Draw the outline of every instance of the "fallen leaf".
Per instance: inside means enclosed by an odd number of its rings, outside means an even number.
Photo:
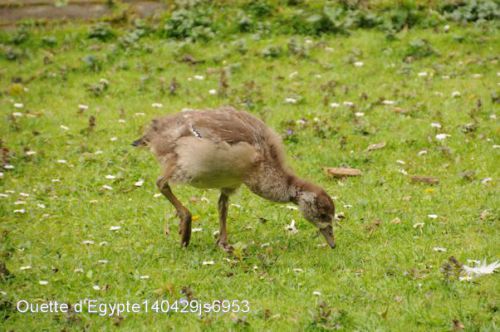
[[[438,184],[439,184],[439,179],[435,177],[425,176],[412,176],[411,179],[412,182],[417,183],[425,183],[433,185]]]
[[[464,329],[464,325],[457,319],[454,319],[453,322],[453,330],[456,331],[460,331]]]
[[[382,143],[377,143],[369,145],[367,149],[366,150],[366,151],[370,151],[377,150],[384,148],[386,145],[386,143],[384,142],[380,142]]]
[[[325,170],[327,174],[337,178],[342,178],[347,177],[358,176],[362,175],[362,173],[359,169],[349,168],[326,168]]]

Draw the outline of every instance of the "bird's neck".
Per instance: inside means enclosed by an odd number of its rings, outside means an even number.
[[[306,181],[299,178],[289,170],[281,169],[273,167],[269,167],[259,172],[246,181],[245,182],[246,184],[252,192],[266,199],[276,202],[283,202],[281,203],[292,202],[297,204],[300,193],[306,188],[309,183]]]

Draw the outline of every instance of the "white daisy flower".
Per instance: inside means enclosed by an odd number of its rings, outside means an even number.
[[[431,127],[435,128],[439,128],[438,129],[442,127],[440,123],[436,122],[432,122],[434,123],[431,123]]]
[[[458,91],[453,91],[451,95],[453,98],[456,98],[461,96],[461,93]]]
[[[121,226],[112,226],[108,229],[111,231],[116,231],[121,229]]]
[[[113,188],[111,186],[107,185],[103,185],[102,188],[106,190],[113,190]]]
[[[483,184],[486,184],[492,181],[492,178],[490,177],[488,177],[481,180],[482,185]]]
[[[49,282],[45,280],[40,280],[39,283],[41,285],[48,285]]]
[[[139,180],[133,184],[135,185],[133,186],[140,187],[144,184],[144,180],[142,179]]]
[[[442,141],[446,139],[446,138],[451,136],[451,135],[443,133],[439,133],[441,134],[438,134],[435,136],[437,140]]]
[[[94,241],[92,240],[86,240],[82,241],[82,244],[86,245],[90,245],[94,244]]]
[[[330,107],[332,108],[336,108],[340,107],[340,104],[335,102],[331,102],[333,103],[330,103]]]
[[[428,73],[426,72],[419,72],[418,75],[420,77],[424,77],[428,76]]]
[[[97,291],[101,290],[100,289],[100,286],[98,285],[93,285],[93,287],[92,288]]]
[[[447,250],[446,248],[442,247],[434,247],[433,250],[437,252],[446,252]]]
[[[290,234],[294,234],[298,233],[298,231],[295,224],[296,223],[294,219],[292,219],[290,224],[285,226],[285,230],[287,230]]]
[[[28,266],[21,266],[19,269],[22,271],[32,269],[32,266],[30,265],[26,265]]]
[[[84,104],[80,104],[79,103],[78,108],[80,111],[84,111],[88,109],[89,107],[89,106]]]
[[[428,218],[433,219],[437,219],[438,217],[438,215],[434,214],[430,214],[429,213]]]
[[[298,103],[296,102],[298,101],[294,98],[288,97],[289,98],[285,98],[285,103],[294,104]]]
[[[159,103],[152,103],[152,107],[155,108],[162,108],[163,106],[163,104]],[[137,116],[139,113],[136,113]],[[141,116],[143,114],[142,112]]]
[[[210,95],[216,95],[217,94],[217,90],[215,89],[210,89],[209,92]]]
[[[23,113],[19,112],[14,112],[13,111],[12,116],[17,117],[22,117],[23,115]]]
[[[194,79],[199,80],[203,80],[206,78],[204,76],[200,75],[196,75],[195,74]]]
[[[354,66],[357,67],[361,67],[365,64],[361,61],[356,61],[355,63],[354,61]]]
[[[4,169],[9,169],[10,170],[16,168],[14,166],[9,164],[5,164],[4,167]]]
[[[214,265],[214,261],[204,261],[203,260],[202,265]]]
[[[107,179],[112,180],[116,178],[117,177],[113,175],[109,175],[109,174],[104,177]]]

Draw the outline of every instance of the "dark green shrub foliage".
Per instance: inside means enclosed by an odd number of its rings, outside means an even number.
[[[174,11],[169,19],[167,19],[164,28],[165,32],[167,36],[179,39],[202,40],[207,40],[213,38],[215,34],[212,9],[201,2],[190,7],[180,8]]]
[[[25,42],[29,39],[29,32],[27,28],[23,26],[18,29],[15,32],[12,36],[10,40],[11,43],[17,45],[19,45]]]
[[[445,0],[443,5],[439,5],[419,6],[416,2],[403,0],[395,2],[393,6],[370,7],[367,0],[343,0],[326,2],[290,1],[273,2],[264,0],[239,2],[211,2],[207,0],[191,0],[177,6],[165,23],[164,31],[166,36],[179,39],[196,40],[209,40],[216,34],[220,36],[230,36],[235,33],[255,33],[259,35],[286,34],[318,35],[325,34],[347,34],[354,29],[363,28],[380,28],[393,35],[402,30],[418,26],[426,28],[435,27],[447,20],[452,20],[465,23],[472,22],[499,21],[500,12],[498,0]]]
[[[84,57],[83,56],[82,60],[88,69],[91,71],[97,72],[101,70],[102,68],[102,63],[98,58],[93,55],[88,55]]]
[[[271,15],[274,10],[274,7],[267,1],[260,0],[258,1],[251,1],[245,6],[248,12],[259,18]]]
[[[408,57],[410,56],[417,59],[426,57],[434,55],[437,55],[438,53],[427,40],[423,39],[416,39],[411,41],[405,55]]]
[[[487,1],[475,0],[471,0],[463,2],[458,2],[458,4],[451,4],[445,5],[442,9],[446,17],[452,20],[463,23],[468,22],[487,21],[498,20],[500,17],[500,3],[497,1],[485,0]]]
[[[271,45],[262,50],[262,56],[263,56],[267,58],[276,58],[282,55],[283,52],[282,49],[278,46]]]
[[[111,39],[115,37],[116,35],[114,31],[113,31],[108,23],[104,23],[102,22],[92,26],[89,30],[88,37],[91,38],[97,39],[102,41],[106,41]]]

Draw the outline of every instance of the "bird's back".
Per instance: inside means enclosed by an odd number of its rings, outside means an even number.
[[[204,187],[220,187],[242,181],[242,178],[248,174],[254,166],[260,162],[275,163],[281,166],[284,161],[282,144],[279,136],[275,133],[260,120],[247,112],[239,111],[229,107],[210,110],[188,110],[153,120],[152,124],[142,139],[146,142],[163,165],[175,161],[173,178],[178,177],[180,182],[187,182]],[[224,179],[218,179],[223,173]],[[219,183],[225,179],[227,183]]]

